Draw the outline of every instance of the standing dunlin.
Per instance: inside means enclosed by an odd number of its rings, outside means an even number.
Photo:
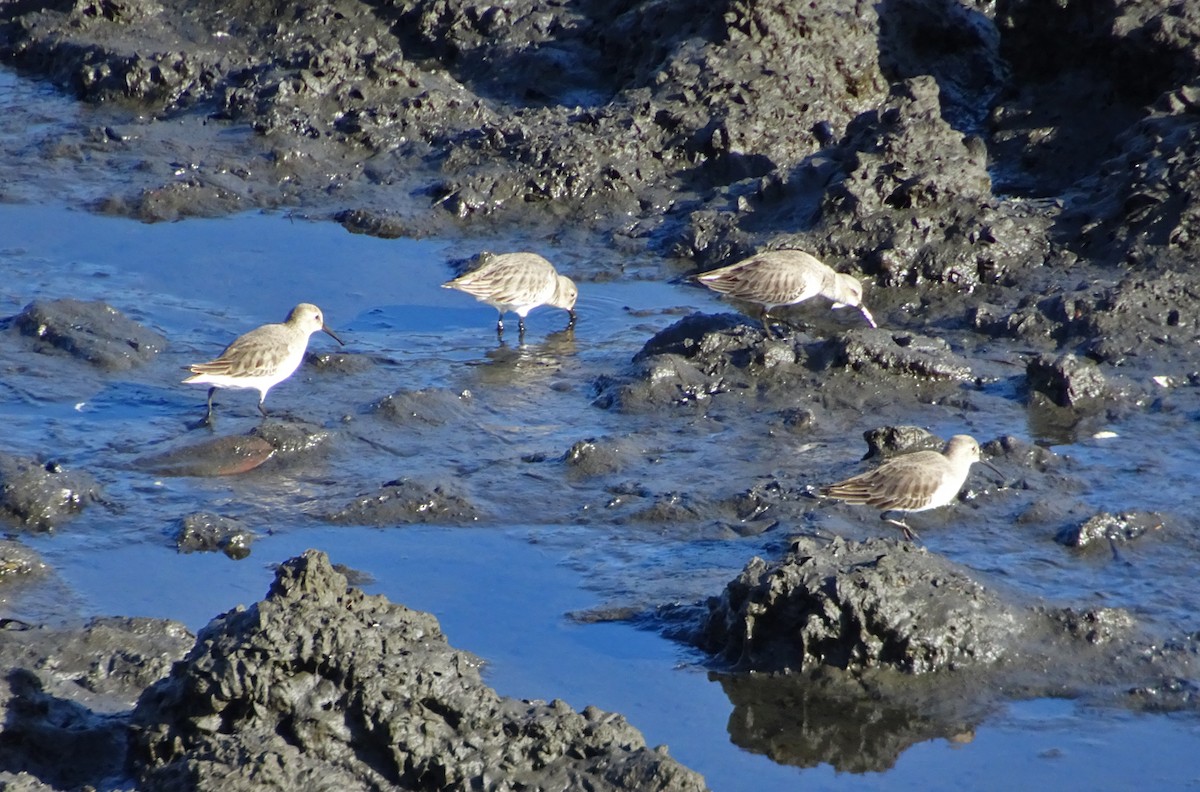
[[[321,330],[343,345],[342,340],[325,325],[321,311],[316,305],[301,303],[291,310],[285,322],[266,324],[248,332],[236,339],[214,360],[189,366],[194,375],[185,379],[183,383],[210,384],[205,423],[211,422],[213,409],[213,396],[218,388],[259,390],[260,395],[258,407],[263,416],[268,416],[263,403],[270,388],[292,375],[302,362],[311,333]]]
[[[949,504],[963,487],[973,462],[981,462],[996,471],[995,467],[982,460],[979,443],[970,435],[955,435],[946,444],[942,452],[924,450],[893,458],[873,470],[820,489],[821,495],[838,499],[852,504],[864,504],[880,510],[883,519],[902,528],[906,538],[912,540],[917,534],[905,522],[887,516],[892,512],[912,513],[934,509]]]
[[[502,339],[504,329],[503,316],[508,311],[514,311],[519,317],[519,335],[523,337],[525,330],[524,319],[532,309],[547,304],[567,311],[569,315],[567,329],[573,328],[576,318],[574,307],[578,294],[577,286],[568,278],[559,274],[551,263],[539,255],[525,252],[494,255],[486,254],[480,267],[443,284],[443,288],[451,288],[467,293],[499,310],[497,333]]]
[[[735,299],[759,305],[764,327],[769,330],[769,312],[774,307],[797,304],[819,295],[831,300],[835,309],[847,306],[857,307],[871,327],[877,326],[870,312],[862,303],[862,284],[851,276],[839,273],[812,256],[800,250],[774,250],[759,253],[730,265],[698,275],[696,280],[711,289]]]

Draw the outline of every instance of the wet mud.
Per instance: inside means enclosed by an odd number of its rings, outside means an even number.
[[[1067,695],[1130,711],[1196,711],[1194,605],[1190,582],[1200,360],[1197,198],[1200,9],[1180,3],[911,0],[843,4],[514,2],[509,4],[304,0],[281,14],[250,2],[10,3],[0,14],[0,60],[77,101],[66,119],[0,119],[0,197],[7,202],[61,202],[145,222],[281,208],[376,238],[452,238],[459,262],[488,234],[549,253],[581,285],[580,326],[545,319],[520,344],[494,343],[494,321],[477,321],[472,353],[429,317],[403,318],[367,286],[357,294],[357,348],[310,354],[299,373],[309,398],[245,432],[241,396],[222,394],[230,415],[207,433],[159,416],[143,435],[85,444],[92,471],[48,460],[69,456],[74,438],[55,422],[39,448],[2,450],[0,512],[10,531],[67,531],[89,511],[118,512],[160,487],[172,545],[245,559],[254,537],[281,520],[387,527],[539,524],[622,542],[728,543],[738,563],[662,576],[652,565],[580,564],[605,601],[578,622],[629,621],[698,648],[734,707],[729,732],[738,746],[785,764],[860,772],[889,769],[911,744],[972,734],[1004,700]],[[141,788],[215,788],[298,787],[320,777],[345,786],[700,789],[704,782],[608,713],[501,699],[481,684],[472,660],[446,646],[434,618],[354,592],[315,554],[285,564],[266,601],[215,619],[193,645],[176,624],[116,620],[62,633],[17,621],[4,624],[6,779],[64,787],[123,777]],[[23,411],[69,399],[48,382],[55,372],[107,399],[122,387],[184,413],[198,406],[186,394],[159,396],[180,379],[172,354],[195,351],[195,305],[156,297],[91,299],[98,277],[77,291],[9,296],[0,347],[8,404]],[[974,433],[1001,476],[976,470],[951,506],[914,517],[927,544],[905,543],[870,510],[815,499],[816,489],[893,453],[932,447],[961,430]],[[860,279],[880,328],[813,304],[782,309],[772,329],[686,283],[685,277],[770,248],[801,248]],[[114,662],[65,693],[38,668],[101,631]],[[614,282],[670,284],[676,296],[642,311],[597,298]],[[0,553],[0,587],[27,584],[45,569],[16,545]],[[416,656],[436,656],[439,672],[404,667],[377,633],[387,621]],[[345,645],[368,637],[390,675],[369,679]],[[226,480],[250,489],[258,508],[220,490]],[[7,248],[0,255],[30,274],[40,265]],[[407,347],[380,340],[399,325],[413,332]],[[279,651],[287,664],[227,665]],[[391,698],[407,683],[435,685],[399,703]],[[77,758],[68,772],[47,759],[57,749]],[[187,483],[129,485],[137,475]]]

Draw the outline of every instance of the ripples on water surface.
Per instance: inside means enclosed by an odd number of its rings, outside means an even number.
[[[526,348],[496,347],[493,310],[439,285],[452,274],[448,263],[484,248],[510,250],[511,240],[389,241],[349,234],[335,225],[261,214],[151,226],[48,207],[0,204],[0,313],[13,315],[34,298],[102,299],[167,336],[171,347],[152,364],[125,374],[101,375],[69,359],[32,354],[24,338],[0,337],[4,447],[11,452],[56,458],[99,477],[112,507],[93,506],[54,535],[21,536],[54,567],[54,578],[7,601],[6,611],[30,618],[72,618],[104,613],[179,618],[195,630],[223,610],[264,596],[273,564],[313,546],[374,578],[368,590],[438,615],[452,643],[488,659],[487,678],[503,694],[615,709],[720,790],[903,788],[1010,788],[1021,784],[1095,789],[1196,784],[1200,730],[1192,716],[1140,716],[1047,700],[1011,704],[980,726],[965,745],[936,740],[911,747],[887,773],[840,773],[823,764],[802,771],[738,749],[728,739],[729,701],[686,648],[622,624],[577,624],[564,615],[601,606],[689,602],[718,592],[751,555],[771,552],[793,525],[745,539],[670,527],[605,522],[595,489],[580,484],[577,512],[555,513],[541,501],[572,483],[559,472],[522,459],[560,457],[574,442],[587,437],[634,437],[655,461],[632,466],[630,480],[652,479],[659,491],[736,493],[767,475],[803,475],[807,455],[853,460],[862,452],[860,432],[880,422],[871,415],[839,437],[767,437],[758,448],[729,442],[721,411],[622,415],[589,406],[594,376],[619,371],[650,336],[690,309],[726,309],[702,290],[652,281],[583,282],[575,338],[561,335],[565,314],[546,308],[531,315]],[[1118,562],[1103,554],[1085,559],[1005,524],[923,532],[930,547],[1017,589],[1062,605],[1123,605],[1170,633],[1196,629],[1194,482],[1200,459],[1192,415],[1164,409],[1131,416],[1110,427],[1119,437],[1055,448],[1074,457],[1088,490],[1064,494],[1096,510],[1135,507],[1169,512],[1179,533],[1133,545]],[[212,356],[237,334],[265,321],[278,321],[299,301],[315,301],[352,352],[372,359],[363,373],[340,376],[304,369],[270,393],[268,408],[343,431],[329,452],[300,467],[215,479],[156,478],[129,467],[134,458],[198,436],[185,427],[202,413],[205,390],[179,384],[184,364]],[[312,515],[404,475],[463,477],[474,501],[527,519],[484,519],[470,528],[332,526]],[[396,390],[430,387],[472,394],[460,431],[383,425],[370,413],[373,403]],[[170,539],[181,516],[200,509],[238,516],[259,534],[250,557],[238,563],[218,554],[177,555]],[[906,419],[944,434],[967,430],[986,440],[1005,433],[1031,437],[1022,406],[997,396],[987,410],[961,413],[931,404]],[[228,392],[219,398],[218,431],[245,432],[257,423],[253,392]],[[540,248],[568,274],[583,252]],[[332,340],[317,333],[309,349],[332,350]],[[941,526],[971,519],[965,504]],[[864,536],[880,530],[865,518]]]

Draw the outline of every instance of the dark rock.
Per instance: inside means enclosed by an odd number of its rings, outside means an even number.
[[[10,583],[15,580],[38,575],[46,570],[46,565],[37,553],[18,542],[7,539],[0,539],[0,584]]]
[[[327,445],[335,433],[327,429],[298,421],[288,421],[266,420],[254,427],[249,433],[250,437],[265,440],[276,451],[275,458],[281,459],[308,454]]]
[[[658,750],[647,749],[640,734],[619,717],[590,707],[579,713],[560,701],[548,703],[501,698],[480,680],[478,659],[449,647],[434,617],[349,588],[344,577],[334,572],[324,554],[311,551],[282,565],[266,598],[248,609],[228,612],[206,626],[188,656],[141,697],[134,713],[133,761],[143,789],[220,789],[225,790],[327,788],[508,788],[624,790],[703,790],[702,779]]]
[[[715,357],[728,354],[733,350],[744,350],[747,346],[764,337],[764,332],[760,324],[738,314],[718,314],[692,313],[655,334],[633,358],[636,363],[656,355],[671,354],[690,359],[700,358],[702,362]]]
[[[895,83],[887,100],[856,118],[847,128],[845,136],[830,152],[833,165],[819,200],[824,237],[831,252],[863,262],[864,270],[878,273],[880,285],[892,287],[930,282],[970,290],[1045,260],[1049,253],[1046,219],[993,201],[987,150],[980,139],[965,135],[946,120],[938,83],[927,74]]]
[[[989,125],[994,134],[993,154],[1002,164],[1002,185],[1007,191],[1037,195],[1054,195],[1097,168],[1111,153],[1112,140],[1141,115],[1141,108],[1169,85],[1162,70],[1176,57],[1168,37],[1157,40],[1145,24],[1147,17],[1163,17],[1167,3],[1142,3],[1118,0],[1102,11],[1083,2],[1066,2],[1050,10],[1028,0],[1007,0],[996,5],[996,26],[1000,33],[1001,53],[1012,70],[1011,85],[997,100]],[[1067,56],[1060,44],[1066,40],[1073,42],[1077,51]]]
[[[922,450],[931,450],[942,451],[945,441],[921,427],[909,426],[886,426],[864,431],[863,436],[869,448],[862,460],[878,458],[884,459],[899,454]]]
[[[1106,263],[1136,265],[1169,263],[1173,267],[1188,268],[1200,245],[1195,232],[1195,202],[1200,196],[1200,182],[1192,167],[1200,153],[1200,132],[1195,125],[1199,92],[1194,73],[1170,90],[1166,90],[1152,106],[1117,107],[1113,117],[1121,126],[1110,139],[1104,162],[1076,185],[1070,205],[1060,221],[1061,230],[1079,253]],[[1190,8],[1191,19],[1185,24],[1200,30],[1200,20]],[[1168,39],[1182,31],[1161,32],[1152,35]],[[1159,15],[1160,20],[1174,16],[1166,13]]]
[[[650,503],[643,505],[617,521],[626,523],[659,524],[671,525],[697,522],[707,518],[711,512],[710,505],[702,499],[687,493],[677,492],[651,494]]]
[[[715,6],[696,1],[625,6],[598,4],[568,8],[533,1],[498,7],[471,1],[448,4],[406,2],[380,9],[342,2],[303,1],[286,23],[250,3],[161,1],[129,14],[112,13],[92,3],[60,8],[14,9],[0,44],[0,56],[46,75],[90,102],[132,104],[151,117],[216,106],[218,118],[236,120],[271,138],[278,167],[267,179],[287,181],[293,171],[315,178],[303,161],[353,149],[375,153],[382,159],[363,168],[334,167],[345,182],[407,182],[454,217],[542,205],[552,211],[586,202],[620,215],[664,206],[664,185],[680,181],[700,189],[762,176],[774,167],[791,167],[820,147],[816,135],[794,133],[824,124],[835,130],[882,98],[888,84],[879,64],[880,21],[873,6],[851,16],[818,5],[800,16],[783,7]],[[196,202],[257,200],[256,190],[238,187],[224,172],[200,170],[146,194],[190,192]],[[142,216],[159,218],[190,207],[168,194],[166,213],[152,207]]]
[[[27,668],[36,674],[43,689],[51,695],[86,705],[97,711],[118,712],[128,709],[148,685],[165,676],[173,662],[181,657],[192,644],[193,636],[181,623],[165,620],[142,618],[105,617],[93,619],[82,629],[38,627],[19,631],[5,631],[0,644],[0,668]]]
[[[945,340],[907,332],[896,332],[883,329],[862,328],[847,331],[840,338],[830,342],[836,364],[856,369],[874,368],[897,374],[929,379],[965,380],[971,377],[971,368],[966,360],[953,353]]]
[[[894,81],[930,74],[937,82],[945,119],[957,129],[970,128],[979,117],[981,109],[993,101],[996,93],[1009,81],[1007,65],[1000,54],[1000,35],[985,9],[948,0],[890,0],[879,7],[881,30],[880,57],[885,73]]]
[[[385,239],[408,238],[416,238],[420,236],[409,221],[363,208],[340,211],[334,215],[334,220],[352,233],[364,234]]]
[[[14,456],[0,452],[0,514],[18,526],[43,531],[53,530],[69,520],[89,503],[100,498],[99,486],[91,476],[85,473],[67,471],[56,463],[43,464],[33,459]]]
[[[785,496],[781,491],[782,487],[778,481],[772,480],[759,483],[747,490],[722,500],[721,504],[725,510],[731,512],[734,519],[722,524],[734,534],[743,537],[759,535],[778,526],[780,521],[771,515],[772,508]]]
[[[868,112],[850,124],[841,146],[847,152],[846,175],[826,193],[826,210],[865,216],[876,214],[886,207],[897,209],[914,209],[967,197],[977,200],[991,196],[991,181],[987,170],[986,151],[969,146],[965,137],[948,123],[943,116],[938,83],[928,74],[896,82],[881,109]]]
[[[1002,459],[1007,464],[1013,464],[1032,469],[1039,472],[1044,472],[1062,465],[1063,459],[1048,448],[1030,443],[1010,435],[1006,435],[983,444],[982,449],[987,457],[993,460]]]
[[[193,638],[181,624],[162,620],[105,618],[93,620],[83,629],[54,629],[39,627],[21,630],[4,630],[0,637],[0,668],[6,669],[0,684],[0,716],[5,724],[0,736],[0,774],[30,774],[58,789],[100,785],[103,778],[120,778],[126,770],[128,713],[145,687],[166,675],[171,665],[192,645]],[[6,788],[39,788],[18,783],[9,787],[10,777],[4,779]]]
[[[72,299],[60,299],[51,301],[33,301],[15,318],[13,323],[23,334],[34,337],[45,344],[108,371],[123,371],[145,363],[166,348],[166,338],[141,326],[102,301],[83,301]]]
[[[320,351],[307,351],[304,360],[305,364],[323,372],[334,372],[342,375],[363,373],[371,369],[372,363],[366,355],[342,352]]]
[[[634,357],[632,370],[622,377],[602,377],[597,380],[597,406],[633,411],[649,407],[703,402],[718,394],[734,392],[758,393],[765,389],[784,390],[810,373],[804,363],[808,356],[807,345],[819,345],[804,334],[785,334],[783,338],[768,335],[759,323],[734,314],[712,315],[694,312],[653,336]]]
[[[442,485],[429,486],[406,478],[387,482],[379,492],[359,497],[340,510],[329,515],[327,519],[336,523],[368,525],[387,525],[421,523],[458,524],[475,522],[482,512],[464,497],[448,490]]]
[[[704,403],[713,396],[723,393],[733,387],[722,381],[713,381],[688,360],[677,356],[661,355],[637,364],[628,376],[614,377],[605,375],[597,378],[595,385],[596,393],[593,403],[597,407],[632,412],[664,406]]]
[[[440,426],[465,420],[473,403],[473,397],[470,391],[455,392],[440,388],[429,388],[414,391],[408,390],[400,390],[381,399],[377,406],[377,411],[390,421],[407,426]]]
[[[817,423],[816,415],[812,410],[800,408],[790,408],[778,412],[779,424],[788,432],[800,433],[810,431],[816,427]]]
[[[882,539],[853,544],[837,537],[830,543],[800,538],[781,562],[769,563],[755,557],[721,595],[708,600],[709,614],[699,629],[698,644],[739,670],[806,671],[825,666],[843,669],[891,668],[913,674],[992,664],[1009,655],[1027,619],[1021,608],[1003,601],[955,565],[910,543]]]
[[[1136,620],[1126,611],[1114,608],[1104,608],[1079,611],[1069,608],[1049,612],[1050,617],[1061,624],[1066,634],[1070,635],[1089,644],[1095,645],[1128,640],[1136,624]]]
[[[967,308],[967,320],[971,327],[987,336],[998,337],[1017,338],[1026,341],[1041,341],[1048,346],[1052,340],[1052,335],[1061,328],[1061,324],[1053,321],[1037,306],[1020,306],[1016,310],[986,303],[977,303]]]
[[[574,477],[590,477],[609,474],[617,472],[627,465],[633,453],[624,444],[609,438],[590,438],[575,443],[562,457],[562,461]]]
[[[1104,376],[1095,364],[1072,354],[1057,356],[1039,355],[1027,363],[1026,374],[1029,390],[1044,394],[1055,404],[1062,407],[1080,407],[1107,396],[1108,386]]]
[[[239,520],[207,512],[197,512],[184,517],[176,538],[176,547],[183,552],[208,552],[220,550],[232,559],[239,560],[249,555],[254,536]]]
[[[1070,488],[1061,486],[1061,481],[1049,480],[1048,488],[1053,487],[1053,496],[1036,498],[1015,517],[1014,524],[1044,527],[1048,525],[1070,523],[1081,524],[1094,511],[1081,501],[1064,497]],[[1076,483],[1076,489],[1080,488]]]
[[[1161,530],[1164,526],[1163,515],[1151,512],[1127,512],[1112,514],[1106,512],[1092,516],[1082,523],[1063,528],[1055,537],[1056,542],[1070,547],[1085,548],[1100,544],[1107,550],[1112,542],[1125,543],[1135,540],[1150,532]]]
[[[1200,363],[1200,353],[1197,349],[1197,313],[1200,309],[1200,289],[1191,273],[1166,272],[1157,274],[1135,274],[1127,276],[1115,285],[1079,296],[1074,303],[1075,322],[1070,325],[1068,339],[1082,339],[1082,347],[1088,356],[1110,365],[1120,365],[1138,358],[1174,359],[1186,364]]]
[[[1159,680],[1154,684],[1134,686],[1127,691],[1124,704],[1148,712],[1172,712],[1195,709],[1200,699],[1200,685],[1190,679],[1182,677],[1172,677]]]
[[[943,339],[881,329],[857,328],[825,341],[788,329],[781,336],[765,332],[760,323],[735,315],[709,315],[698,313],[689,315],[654,335],[634,357],[634,367],[622,377],[603,376],[596,381],[596,406],[632,411],[649,407],[703,402],[717,395],[741,393],[759,398],[773,396],[785,401],[800,388],[819,388],[823,381],[813,371],[833,366],[856,372],[885,371],[923,381],[968,379],[972,372],[966,361],[953,353]],[[874,391],[878,386],[871,381],[863,383]]]

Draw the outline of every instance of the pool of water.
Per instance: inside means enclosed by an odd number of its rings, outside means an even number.
[[[370,576],[366,589],[438,616],[452,644],[486,659],[485,678],[503,694],[615,709],[719,790],[1062,787],[1100,789],[1195,787],[1200,775],[1190,758],[1200,747],[1200,721],[1184,715],[1138,715],[1059,700],[1014,701],[959,738],[928,740],[906,748],[886,771],[848,772],[812,755],[800,766],[742,749],[731,740],[731,703],[696,652],[649,631],[618,623],[583,624],[567,614],[604,606],[691,602],[719,592],[751,556],[770,552],[794,525],[746,538],[691,525],[651,524],[605,517],[606,484],[566,479],[549,461],[583,437],[626,437],[641,453],[622,476],[668,492],[736,492],[769,474],[803,476],[806,463],[861,454],[860,432],[895,415],[837,419],[810,437],[750,437],[729,406],[649,415],[621,414],[592,407],[594,377],[620,371],[648,338],[689,310],[728,310],[705,291],[655,280],[583,278],[575,337],[562,337],[563,313],[545,308],[531,315],[526,346],[496,344],[493,310],[439,285],[453,275],[450,262],[482,250],[538,249],[567,272],[585,272],[587,251],[556,249],[552,241],[511,239],[381,240],[282,213],[149,225],[41,204],[0,204],[0,315],[13,315],[34,298],[102,299],[167,336],[170,346],[156,361],[129,373],[104,375],[68,358],[34,353],[26,338],[0,333],[0,397],[5,451],[55,459],[98,476],[110,506],[92,506],[52,535],[20,534],[54,569],[45,583],[20,589],[0,604],[6,616],[70,620],[102,613],[176,618],[196,629],[224,610],[262,598],[272,578],[271,565],[313,547]],[[1185,516],[1196,501],[1191,485],[1200,456],[1192,406],[1166,407],[1104,423],[1115,438],[1081,437],[1054,450],[1073,458],[1081,486],[1065,496],[1093,508],[1166,508],[1175,519],[1170,541],[1149,539],[1115,561],[1107,556],[1081,557],[997,517],[963,531],[949,518],[922,532],[928,546],[1029,596],[1060,604],[1124,606],[1169,634],[1195,630],[1200,591],[1193,574],[1198,547]],[[198,439],[188,424],[203,412],[204,390],[180,384],[185,364],[213,356],[237,334],[266,321],[278,321],[299,301],[316,302],[352,353],[371,364],[338,377],[306,368],[271,392],[267,407],[337,430],[333,448],[306,464],[220,478],[159,478],[131,464],[148,453]],[[468,527],[333,525],[321,518],[322,510],[402,476],[431,476],[460,483],[485,515]],[[974,395],[978,410],[923,404],[905,419],[945,434],[967,429],[986,440],[1003,433],[1035,438],[1025,408],[1009,397]],[[182,516],[200,509],[235,515],[258,533],[249,558],[176,553],[172,534]],[[453,427],[395,426],[379,420],[372,406],[390,392],[423,388],[471,393],[471,405]],[[258,423],[252,392],[222,395],[217,432],[242,433]],[[833,517],[820,524],[878,535],[874,519],[853,526]],[[334,348],[332,340],[317,333],[309,348]],[[629,271],[652,268],[632,257]]]

